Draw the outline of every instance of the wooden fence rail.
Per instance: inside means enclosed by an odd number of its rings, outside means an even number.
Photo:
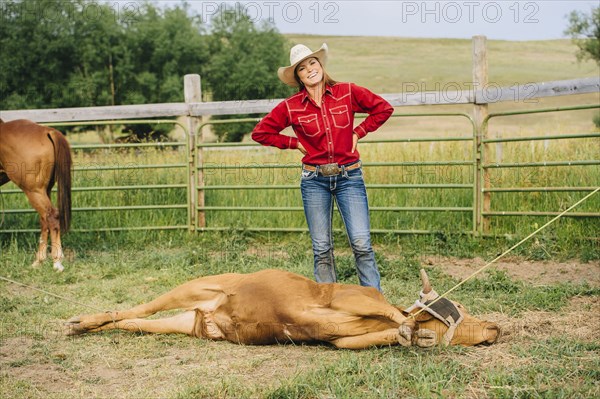
[[[0,117],[5,121],[20,119],[28,119],[41,123],[112,120],[146,118],[156,118],[188,116],[232,115],[270,112],[281,99],[253,100],[211,102],[167,103],[136,105],[104,106],[72,108],[20,110],[0,110]],[[600,77],[584,78],[546,82],[533,82],[521,85],[501,87],[495,84],[489,84],[482,89],[462,91],[440,92],[410,92],[387,94],[380,94],[395,107],[427,105],[470,104],[488,104],[506,101],[520,102],[539,98],[600,92]],[[467,82],[468,86],[475,86],[474,82]],[[197,75],[186,75],[190,78]]]

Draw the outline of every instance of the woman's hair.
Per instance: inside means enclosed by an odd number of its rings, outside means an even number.
[[[319,63],[321,65],[323,72],[323,79],[326,85],[332,86],[336,84],[338,82],[337,81],[331,78],[328,74],[318,58],[314,57]],[[297,73],[297,70],[294,70],[294,77],[299,86],[299,90],[302,90],[304,86],[302,82]]]

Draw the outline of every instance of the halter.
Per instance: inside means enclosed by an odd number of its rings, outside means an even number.
[[[454,336],[456,329],[464,319],[464,315],[455,303],[439,295],[436,291],[432,290],[426,294],[422,291],[419,294],[420,299],[416,300],[414,304],[405,310],[405,312],[409,313],[418,308],[428,313],[432,316],[446,325],[448,329],[443,337],[443,342],[445,345],[449,345]]]

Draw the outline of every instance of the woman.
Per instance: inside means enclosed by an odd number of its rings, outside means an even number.
[[[380,276],[371,244],[369,210],[361,163],[357,147],[358,140],[380,127],[393,114],[393,107],[381,97],[364,88],[351,83],[340,83],[331,79],[324,70],[329,49],[325,43],[315,52],[300,44],[293,47],[290,52],[290,66],[279,68],[278,76],[282,82],[290,86],[299,87],[299,91],[279,104],[257,124],[252,133],[252,139],[266,146],[273,146],[283,149],[297,149],[304,155],[302,159],[301,193],[305,213],[312,241],[314,257],[314,274],[317,282],[333,282],[337,280],[333,251],[332,227],[333,205],[334,198],[342,217],[355,258],[360,284],[381,290]],[[356,112],[367,113],[368,117],[354,128],[354,116]],[[297,137],[282,135],[281,131],[291,125]]]

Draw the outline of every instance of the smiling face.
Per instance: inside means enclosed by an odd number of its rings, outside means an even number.
[[[323,80],[324,76],[323,68],[317,58],[310,57],[299,64],[296,68],[296,74],[302,83],[306,87],[313,87],[320,84]]]

